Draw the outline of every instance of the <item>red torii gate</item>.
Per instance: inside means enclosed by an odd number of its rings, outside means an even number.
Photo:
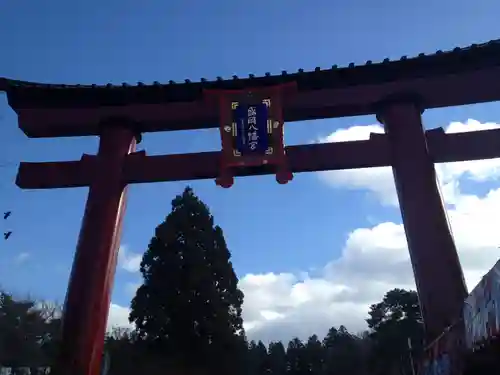
[[[500,45],[494,41],[481,45],[409,59],[373,64],[370,60],[365,65],[304,72],[240,79],[193,82],[129,86],[55,85],[0,79],[0,90],[6,91],[10,105],[18,115],[19,126],[28,137],[100,136],[98,155],[85,155],[78,161],[61,162],[21,163],[16,183],[22,189],[46,189],[76,187],[90,187],[67,294],[64,313],[61,360],[58,370],[63,375],[98,375],[125,203],[126,185],[138,183],[218,178],[221,152],[152,156],[134,150],[142,132],[182,130],[219,127],[218,108],[203,99],[203,90],[233,90],[266,89],[293,82],[298,91],[282,98],[283,120],[287,122],[358,115],[376,114],[387,134],[374,136],[364,141],[286,147],[288,166],[294,173],[370,167],[392,166],[428,340],[432,340],[459,317],[466,292],[462,271],[436,179],[434,163],[484,159],[500,157],[500,130],[494,130],[447,135],[440,129],[424,132],[420,116],[424,109],[500,100]],[[275,173],[269,165],[255,168],[237,168],[235,176],[244,176]]]

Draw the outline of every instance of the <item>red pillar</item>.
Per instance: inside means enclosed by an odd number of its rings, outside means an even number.
[[[122,170],[126,156],[135,150],[136,140],[134,131],[126,126],[103,126],[97,157],[98,163],[98,170],[90,187],[67,293],[63,318],[61,350],[56,369],[57,375],[99,375],[101,359],[110,301],[110,297],[115,271],[125,204],[125,184],[122,178]]]
[[[428,151],[425,134],[421,120],[421,111],[418,105],[418,101],[411,98],[399,98],[401,99],[388,101],[382,105],[377,117],[384,126],[391,145],[392,157],[392,166],[400,207],[424,321],[427,341],[433,340],[448,326],[459,317],[467,292],[461,267],[442,198],[432,158]]]

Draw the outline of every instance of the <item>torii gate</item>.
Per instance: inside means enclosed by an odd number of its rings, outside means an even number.
[[[496,42],[432,55],[373,64],[370,60],[364,65],[303,72],[241,79],[193,82],[129,86],[77,86],[42,84],[0,79],[0,89],[7,92],[8,102],[17,114],[19,126],[28,137],[100,136],[98,155],[83,155],[80,161],[21,163],[16,182],[21,189],[47,189],[77,187],[90,187],[65,303],[60,374],[97,375],[99,371],[104,337],[124,211],[126,185],[136,183],[220,178],[223,156],[220,152],[151,156],[134,150],[142,132],[184,130],[218,127],[224,116],[204,92],[216,89],[223,98],[225,90],[233,91],[224,97],[231,99],[235,90],[243,95],[254,89],[279,99],[279,110],[285,122],[374,114],[384,126],[386,135],[372,135],[370,140],[286,147],[286,167],[293,173],[385,166],[392,167],[428,340],[432,340],[459,317],[467,291],[437,182],[434,163],[486,159],[500,157],[500,130],[493,130],[446,135],[441,128],[424,132],[420,116],[424,109],[494,101],[500,100],[500,45]],[[231,169],[237,177],[273,173],[273,164]],[[290,93],[276,88],[287,84],[297,88]],[[280,182],[289,181],[287,173]]]

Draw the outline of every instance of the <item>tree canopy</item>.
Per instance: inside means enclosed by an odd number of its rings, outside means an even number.
[[[395,346],[402,342],[406,343],[409,333],[413,344],[412,355],[417,359],[420,353],[419,338],[409,331],[402,330],[398,339],[392,336],[392,326],[386,326],[380,323],[362,334],[353,334],[343,326],[330,328],[323,338],[314,334],[304,341],[298,338],[293,338],[287,343],[277,341],[266,344],[260,341],[252,341],[238,348],[242,349],[224,366],[233,366],[234,374],[251,375],[324,375],[337,374],[362,375],[385,374],[387,368],[393,368],[396,373],[411,374],[409,366],[409,351],[405,345]],[[15,369],[31,367],[34,375],[42,374],[45,369],[52,361],[59,324],[58,318],[46,319],[53,313],[45,308],[35,308],[35,302],[15,300],[6,294],[5,303],[0,305],[0,364]],[[158,359],[158,353],[166,355],[166,349],[159,347],[151,348],[148,340],[143,338],[141,331],[116,328],[107,336],[105,346],[111,360],[109,375],[124,375],[141,373],[153,375],[164,374],[169,363]],[[372,306],[369,312],[370,316],[377,316],[378,322],[389,322],[392,313],[387,300],[399,300],[415,293],[402,290],[394,290],[387,293],[383,302]],[[214,361],[224,361],[225,353],[212,351]],[[404,314],[407,320],[408,326],[415,315]],[[379,314],[381,303],[387,308],[385,314]],[[197,352],[191,352],[193,362],[198,362]],[[390,328],[391,335],[386,334],[386,327]],[[188,369],[185,373],[194,373],[194,369]],[[238,339],[245,340],[241,335],[237,335]],[[17,325],[16,321],[24,322]],[[417,321],[412,323],[422,324]]]
[[[393,368],[396,367],[405,373],[411,373],[411,358],[420,355],[423,349],[424,341],[424,328],[417,293],[414,291],[408,291],[400,289],[395,289],[386,293],[382,301],[370,307],[369,316],[367,320],[368,326],[371,330],[370,336],[372,340],[372,365],[379,369]]]
[[[243,293],[238,289],[238,279],[233,269],[230,253],[221,228],[216,225],[208,208],[194,193],[192,189],[188,188],[172,201],[171,213],[157,226],[140,265],[143,281],[131,303],[130,322],[134,323],[134,330],[116,328],[106,336],[105,347],[110,359],[109,375],[183,373],[180,375],[362,375],[413,374],[412,367],[420,358],[423,345],[423,324],[416,292],[399,289],[389,290],[380,302],[369,307],[366,332],[354,334],[342,325],[310,336],[306,341],[292,336],[288,342],[247,341],[242,318]],[[6,293],[0,293],[0,367],[12,369],[11,375],[26,374],[25,368],[31,368],[31,375],[41,375],[53,362],[60,327],[60,310],[33,301],[16,299]]]
[[[21,369],[31,369],[31,374],[43,373],[50,365],[55,357],[55,348],[60,327],[60,312],[58,308],[38,303],[28,299],[16,299],[8,293],[0,292],[0,367],[14,368],[14,374],[21,373]]]
[[[129,320],[135,324],[138,336],[164,358],[168,358],[175,366],[190,367],[194,365],[216,369],[218,373],[227,371],[235,365],[232,361],[238,357],[237,351],[242,346],[244,334],[241,315],[242,311],[243,294],[238,288],[238,280],[230,260],[231,256],[226,244],[222,229],[214,224],[214,219],[208,208],[189,187],[172,201],[172,211],[157,228],[143,257],[140,268],[143,278],[143,282],[132,301]]]

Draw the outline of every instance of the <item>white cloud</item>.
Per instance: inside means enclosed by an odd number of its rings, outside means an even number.
[[[125,271],[133,273],[138,272],[140,268],[140,264],[142,260],[142,254],[135,253],[128,250],[127,246],[121,245],[119,251],[118,264],[120,268],[124,269]]]
[[[463,176],[475,181],[480,182],[497,179],[500,177],[500,158],[495,159],[476,161],[470,161],[458,163],[451,163],[441,164],[439,169],[443,177],[447,180],[451,180],[459,178]],[[446,130],[446,133],[456,133],[483,130],[498,129],[500,128],[500,124],[494,123],[481,123],[477,120],[469,119],[466,123],[454,122],[450,123]]]
[[[294,336],[305,338],[312,333],[325,334],[329,327],[344,324],[351,330],[356,331],[366,328],[364,321],[370,304],[380,301],[386,291],[394,287],[415,288],[403,227],[400,223],[385,222],[353,230],[348,236],[340,257],[328,263],[312,277],[305,273],[295,274],[287,273],[248,274],[240,278],[240,286],[245,294],[244,316],[248,337],[266,340],[277,339],[287,340]],[[500,209],[500,188],[491,188],[487,194],[480,196],[460,193],[460,182],[466,179],[477,182],[492,181],[500,177],[500,159],[448,164],[438,166],[438,172],[448,209],[448,213],[469,289],[476,285],[482,275],[488,271],[500,257],[500,232],[498,228],[498,213]],[[392,175],[389,167],[359,170],[327,172],[319,174],[322,180],[338,188],[358,189],[372,193],[383,204],[395,206],[397,202]],[[367,138],[370,132],[381,132],[381,128],[377,125],[366,127],[355,127],[339,130],[325,139],[329,141],[342,141]],[[448,125],[447,132],[451,132],[498,128],[497,123],[482,124],[474,120],[469,120],[464,124],[455,122]],[[115,306],[110,320],[119,319],[122,308]]]
[[[363,190],[375,195],[380,202],[386,205],[397,206],[398,202],[391,167],[378,167],[337,171],[327,171],[318,173],[321,180],[337,188],[345,188],[353,190]],[[495,179],[500,177],[500,158],[491,160],[463,162],[440,164],[436,166],[438,177],[445,202],[452,205],[460,193],[458,180],[463,177],[478,182],[482,182]],[[384,133],[382,125],[371,125],[369,126],[355,126],[345,129],[340,129],[328,136],[320,139],[320,142],[341,142],[357,140],[368,140],[371,133]],[[499,129],[500,125],[495,123],[481,123],[470,118],[465,123],[453,122],[446,128],[446,133],[453,133],[492,129]]]
[[[112,303],[110,307],[108,318],[107,330],[110,331],[114,328],[118,327],[123,328],[132,328],[132,325],[128,322],[129,310],[127,307],[120,306]]]
[[[386,166],[382,168],[368,168],[347,170],[318,172],[318,175],[322,180],[338,188],[345,188],[353,190],[366,190],[373,194],[386,205],[397,205],[397,198],[392,175],[392,170]],[[319,140],[321,143],[342,142],[360,140],[368,140],[371,133],[385,133],[381,125],[370,125],[368,126],[355,126],[348,128],[338,130],[326,137]]]

